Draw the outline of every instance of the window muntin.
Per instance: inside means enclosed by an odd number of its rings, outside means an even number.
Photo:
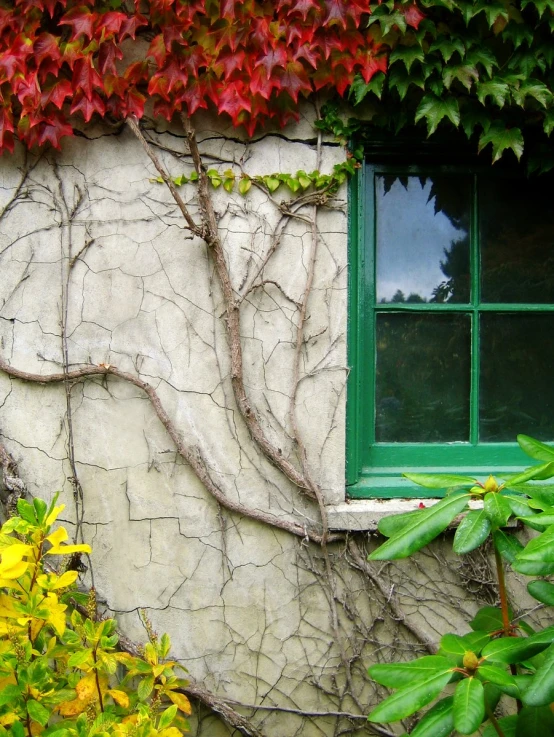
[[[350,357],[351,371],[348,401],[348,476],[351,497],[406,495],[411,492],[399,478],[403,470],[457,468],[465,471],[508,470],[528,463],[514,441],[518,431],[546,440],[554,439],[554,382],[549,378],[554,364],[554,219],[544,180],[533,181],[488,171],[476,172],[465,168],[381,166],[366,164],[358,183],[358,195],[351,218],[358,231],[357,252],[351,253]]]

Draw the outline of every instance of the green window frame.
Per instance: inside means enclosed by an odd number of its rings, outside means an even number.
[[[461,154],[462,163],[446,166],[437,163],[436,153],[406,166],[404,155],[395,150],[394,155],[377,157],[365,162],[350,185],[349,232],[348,386],[347,403],[347,495],[351,498],[425,497],[425,491],[402,478],[402,472],[446,472],[454,470],[479,477],[486,473],[514,472],[530,464],[515,442],[481,442],[479,436],[481,357],[480,336],[485,314],[554,314],[554,303],[500,302],[481,301],[481,250],[479,228],[479,189],[485,178],[506,176],[505,170],[475,165]],[[376,178],[389,175],[425,177],[437,175],[450,177],[465,176],[471,182],[469,244],[471,290],[469,299],[460,303],[380,303],[376,294],[377,208],[375,190]],[[377,348],[376,325],[380,315],[461,315],[470,322],[469,428],[469,438],[463,441],[433,442],[378,442],[376,438],[376,402]],[[428,497],[437,496],[436,492],[429,490]],[[444,161],[442,150],[437,160]],[[518,432],[527,432],[523,426]]]

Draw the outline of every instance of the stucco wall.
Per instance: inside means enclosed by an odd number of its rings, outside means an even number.
[[[47,498],[59,489],[71,524],[81,518],[83,537],[93,545],[92,567],[85,580],[118,615],[123,629],[133,640],[145,639],[137,608],[145,607],[158,630],[170,632],[176,656],[184,661],[193,677],[221,696],[248,704],[276,705],[301,712],[347,712],[360,718],[245,710],[267,735],[332,734],[343,729],[368,731],[363,718],[376,696],[364,673],[370,662],[421,650],[443,630],[462,626],[463,616],[475,607],[463,598],[466,581],[477,583],[481,600],[495,600],[485,554],[459,569],[448,568],[443,543],[415,563],[364,570],[344,540],[330,547],[331,577],[320,548],[296,536],[221,508],[182,459],[143,390],[117,377],[95,377],[66,386],[30,384],[0,372],[0,439],[16,460],[29,492]],[[157,174],[134,136],[127,129],[64,141],[62,153],[4,156],[0,164],[0,356],[15,368],[44,375],[91,364],[110,364],[151,384],[186,444],[197,447],[226,496],[246,506],[311,527],[320,524],[319,508],[260,455],[237,411],[230,384],[229,348],[223,321],[224,306],[205,243],[190,236],[167,188],[150,180]],[[298,322],[313,246],[312,205],[299,211],[300,218],[283,217],[282,188],[272,198],[254,186],[246,198],[217,189],[214,198],[232,282],[240,305],[246,388],[269,439],[296,463],[290,415]],[[295,412],[310,471],[330,504],[344,499],[347,266],[346,189],[317,211],[318,240],[313,284],[308,303]],[[259,174],[316,168],[316,139],[308,108],[299,124],[249,144],[205,118],[198,122],[200,148],[208,165]],[[156,151],[172,175],[192,171],[183,134],[174,130],[150,134]],[[331,141],[322,143],[321,171],[329,171],[345,154]],[[224,733],[227,727],[198,708],[200,733]],[[180,191],[196,214],[195,188],[189,185]],[[83,497],[78,503],[70,460],[72,452]],[[402,627],[402,616],[410,617],[412,627]]]

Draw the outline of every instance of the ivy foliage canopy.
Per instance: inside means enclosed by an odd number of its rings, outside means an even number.
[[[398,130],[416,125],[423,134],[454,127],[477,139],[479,149],[490,148],[494,162],[509,150],[519,159],[526,145],[542,169],[551,166],[549,137],[554,127],[553,64],[554,0],[234,0],[0,0],[0,150],[12,151],[17,138],[30,148],[50,144],[59,149],[61,139],[74,133],[74,125],[100,118],[116,121],[144,115],[146,102],[151,99],[153,116],[191,115],[200,108],[212,108],[251,135],[268,125],[281,126],[298,117],[299,101],[318,92],[348,96],[354,106],[370,104],[373,124]],[[345,124],[329,106],[324,124],[346,138],[360,123]]]

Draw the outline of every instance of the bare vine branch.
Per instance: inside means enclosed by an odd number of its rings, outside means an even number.
[[[91,365],[63,373],[44,375],[22,371],[11,366],[0,356],[0,369],[14,378],[40,384],[61,383],[65,381],[77,381],[96,376],[112,375],[130,383],[142,390],[148,397],[156,414],[173,441],[179,454],[188,464],[209,493],[224,507],[230,511],[283,530],[303,539],[309,540],[321,545],[322,535],[305,525],[276,517],[259,510],[250,508],[228,498],[219,486],[214,482],[209,473],[206,464],[198,447],[186,445],[177,429],[162,405],[157,393],[152,386],[133,375],[110,365]],[[343,539],[342,535],[337,534],[327,539],[338,540]]]

